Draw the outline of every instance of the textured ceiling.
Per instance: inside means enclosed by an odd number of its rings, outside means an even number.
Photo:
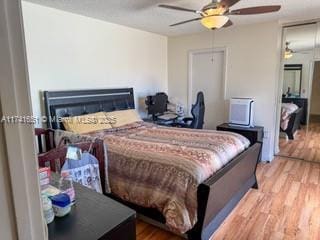
[[[175,11],[171,10],[158,8],[157,5],[161,3],[174,5],[196,9],[199,9],[210,1],[208,0],[27,0],[27,1],[90,17],[139,29],[164,35],[171,36],[187,34],[205,31],[207,30],[201,26],[199,22],[195,22],[171,28],[168,25],[181,21],[190,19],[198,15],[192,13]],[[320,0],[243,0],[232,7],[232,9],[262,5],[277,4],[282,5],[282,9],[277,13],[266,14],[253,16],[232,16],[231,18],[236,25],[270,21],[275,20],[286,22],[291,21],[311,19],[320,17]]]

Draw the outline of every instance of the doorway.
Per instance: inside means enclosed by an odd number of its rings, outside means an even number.
[[[204,129],[216,129],[216,126],[224,122],[225,92],[225,62],[226,58],[225,53],[225,49],[208,49],[206,50],[202,50],[192,51],[189,56],[189,85],[188,105],[189,107],[195,102],[197,94],[200,90],[204,93],[205,101],[205,112]]]

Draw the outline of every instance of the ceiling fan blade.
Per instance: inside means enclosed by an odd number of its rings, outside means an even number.
[[[281,6],[279,5],[274,5],[272,6],[263,6],[247,8],[244,8],[231,11],[228,15],[244,15],[261,14],[273,12],[276,12],[280,10],[281,8]]]
[[[223,27],[224,28],[229,27],[233,25],[233,23],[230,19]]]
[[[196,18],[192,19],[184,21],[170,25],[170,27],[171,27],[183,24],[195,21],[201,20],[203,18]]]
[[[225,6],[230,7],[234,5],[240,1],[241,0],[223,0],[219,3],[223,6]]]
[[[181,7],[169,5],[160,4],[159,6],[158,4],[158,7],[163,8],[175,10],[182,11],[197,13],[199,12],[197,10],[189,9]]]

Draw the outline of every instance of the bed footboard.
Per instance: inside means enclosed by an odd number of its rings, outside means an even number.
[[[257,143],[239,155],[223,168],[203,183],[198,186],[198,221],[194,227],[182,236],[192,240],[209,240],[211,236],[250,188],[258,188],[256,176],[256,169],[259,158],[260,157],[262,144],[261,143]],[[141,207],[125,201],[111,194],[109,196],[136,210],[143,219],[150,223],[167,230],[169,230],[165,225],[165,219],[162,214],[155,209]]]
[[[212,177],[199,186],[198,191],[198,221],[196,225],[188,234],[188,239],[206,240],[210,238],[214,232],[220,225],[250,188],[258,188],[256,176],[256,169],[259,157],[261,153],[261,143],[257,143],[251,147],[236,158]]]

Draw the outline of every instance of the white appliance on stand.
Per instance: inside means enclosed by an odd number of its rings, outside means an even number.
[[[254,115],[253,117],[254,100],[251,98],[231,98],[230,100],[229,121],[229,125],[232,126],[249,127],[254,127],[253,120]]]

